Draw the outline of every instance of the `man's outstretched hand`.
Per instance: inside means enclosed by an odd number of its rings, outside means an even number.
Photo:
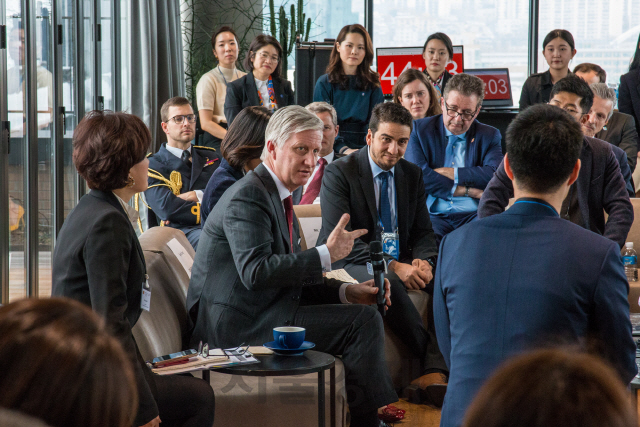
[[[350,214],[343,214],[340,220],[334,229],[328,237],[326,245],[329,251],[331,259],[331,263],[341,260],[350,254],[355,240],[367,233],[366,229],[355,230],[350,232],[346,231],[345,228],[348,223],[350,218]]]

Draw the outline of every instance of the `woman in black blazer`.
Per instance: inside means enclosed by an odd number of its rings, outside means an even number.
[[[281,76],[282,71],[286,74],[286,70],[281,71],[281,61],[283,53],[282,47],[274,37],[262,34],[256,37],[252,42],[243,63],[248,74],[228,84],[224,108],[224,112],[229,126],[242,109],[249,106],[262,106],[273,112],[275,109],[294,104],[294,95],[290,82]]]
[[[640,129],[640,35],[634,56],[629,68],[629,72],[621,76],[620,81],[618,107],[620,112],[628,114],[634,117],[636,125],[636,129]]]
[[[551,90],[554,84],[559,80],[570,74],[569,64],[576,53],[574,38],[570,32],[566,30],[557,29],[548,33],[543,41],[543,54],[549,66],[549,70],[541,73],[532,74],[525,82],[523,86],[519,103],[520,112],[530,105],[549,102]]]
[[[150,132],[140,119],[130,114],[98,111],[92,111],[75,128],[73,143],[73,161],[79,173],[86,181],[91,191],[82,198],[63,224],[54,252],[52,278],[52,295],[72,298],[89,306],[104,318],[109,329],[122,345],[133,366],[139,399],[139,405],[134,426],[157,427],[162,420],[162,426],[212,426],[214,414],[214,396],[211,387],[200,379],[183,376],[160,376],[152,374],[142,358],[131,331],[143,309],[152,309],[147,298],[149,292],[144,255],[133,228],[136,212],[127,203],[133,195],[147,188],[148,161],[146,156],[151,140]]]

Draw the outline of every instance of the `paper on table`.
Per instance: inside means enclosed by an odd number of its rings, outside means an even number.
[[[252,354],[255,355],[268,355],[273,354],[273,351],[263,346],[249,346],[247,351]],[[225,354],[223,350],[218,348],[217,349],[213,349],[209,350],[209,355],[212,356],[222,356]]]
[[[174,238],[167,243],[167,244],[172,251],[176,256],[184,268],[189,278],[191,278],[191,272],[193,263],[193,259],[184,247],[180,244],[176,238]]]
[[[352,277],[343,269],[337,269],[335,270],[330,271],[332,272],[327,272],[325,277],[338,280],[344,283],[358,283],[358,281]]]
[[[315,247],[322,224],[322,217],[300,217],[298,218],[300,225],[302,234],[305,238],[306,243],[308,248]]]

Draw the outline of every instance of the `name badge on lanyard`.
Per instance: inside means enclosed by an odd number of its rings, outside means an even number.
[[[148,278],[149,278],[148,274],[145,274],[145,280],[143,283],[142,289],[141,308],[146,311],[150,311],[151,295],[151,291]]]
[[[398,233],[392,233],[383,232],[381,235],[382,242],[383,252],[397,260],[399,259],[399,237]]]

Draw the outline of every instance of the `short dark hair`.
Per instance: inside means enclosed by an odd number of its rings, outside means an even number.
[[[567,350],[555,349],[544,349],[521,355],[507,362],[490,377],[477,393],[465,416],[462,427],[510,427],[517,426],[540,427],[557,426],[604,427],[637,427],[637,420],[624,385],[615,371],[596,356]]]
[[[160,113],[162,122],[166,122],[171,118],[167,116],[170,107],[175,106],[191,105],[188,99],[180,96],[175,97],[171,98],[164,103],[161,108]]]
[[[580,106],[583,114],[587,114],[590,110],[593,104],[594,96],[587,82],[574,74],[570,74],[556,82],[552,88],[550,95],[550,100],[557,94],[561,92],[567,92],[581,97]]]
[[[599,77],[600,83],[606,83],[606,72],[603,68],[596,64],[592,63],[581,63],[574,68],[573,73],[579,72],[583,73],[596,72],[597,76]]]
[[[127,427],[132,425],[138,406],[138,396],[135,385],[132,366],[120,343],[107,331],[102,318],[85,305],[67,298],[52,298],[48,299],[23,299],[0,308],[0,390],[0,407],[18,411],[42,420],[52,427],[78,427],[85,426],[108,427]]]
[[[253,70],[253,60],[257,51],[262,48],[268,45],[272,45],[278,52],[278,63],[272,74],[272,77],[280,77],[282,72],[282,65],[283,51],[281,46],[277,39],[271,35],[261,34],[254,38],[249,47],[243,62],[245,70],[250,74]]]
[[[428,108],[424,117],[429,117],[443,113],[440,106],[440,97],[435,88],[429,81],[425,73],[413,68],[409,68],[401,73],[396,82],[393,88],[393,102],[400,103],[400,99],[402,96],[402,92],[405,86],[417,80],[423,83],[426,87],[429,93],[430,99]]]
[[[369,128],[374,136],[379,127],[380,123],[393,123],[408,126],[410,130],[412,130],[413,122],[413,118],[407,109],[401,105],[396,103],[389,102],[387,103],[383,103],[376,105],[373,109],[369,124]]]
[[[211,38],[211,45],[213,50],[215,51],[215,49],[216,39],[218,35],[224,32],[228,32],[232,33],[236,40],[236,42],[238,41],[238,37],[236,33],[232,27],[228,26],[225,25],[218,28],[213,34]]]
[[[569,177],[579,157],[583,143],[583,134],[580,124],[566,111],[548,104],[537,104],[526,109],[522,112],[512,121],[507,130],[506,141],[506,149],[509,163],[519,186],[529,191],[542,194],[554,192]]]
[[[231,166],[236,169],[242,169],[250,160],[260,158],[264,149],[265,141],[265,131],[272,112],[263,107],[256,106],[252,106],[243,109],[235,118],[229,128],[221,144],[221,149],[222,155],[229,164]]]
[[[457,91],[462,95],[468,97],[475,95],[478,99],[478,105],[481,105],[483,101],[485,92],[485,84],[483,80],[476,76],[464,73],[458,73],[449,80],[442,95],[445,100],[447,99],[448,95],[451,91]]]
[[[574,39],[572,35],[569,31],[562,29],[556,29],[549,32],[545,37],[543,41],[543,50],[545,49],[546,45],[556,38],[560,38],[567,42],[572,50],[576,49],[575,48],[575,43]]]
[[[122,112],[95,110],[88,113],[80,122],[74,131],[73,142],[73,162],[78,172],[87,182],[89,188],[104,191],[109,191],[125,187],[128,182],[129,171],[135,165],[144,160],[151,143],[151,135],[149,130],[142,120],[134,115]]]
[[[428,37],[423,47],[423,54],[426,49],[427,45],[431,40],[435,39],[439,40],[443,42],[449,54],[449,60],[453,59],[453,47],[451,39],[444,33],[440,32],[436,32],[428,36]]]

